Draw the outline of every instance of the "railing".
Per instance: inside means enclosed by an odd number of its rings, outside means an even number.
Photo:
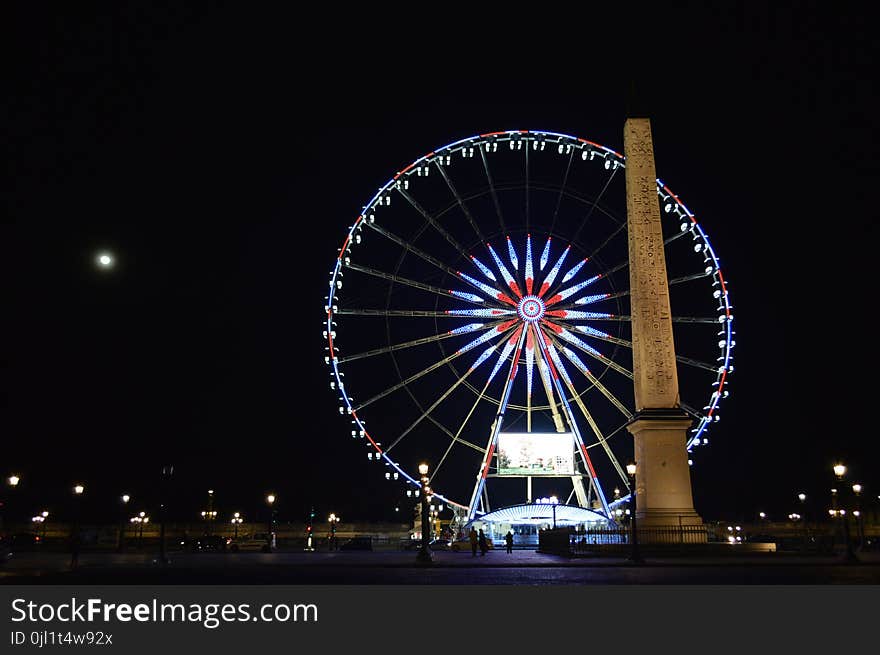
[[[662,526],[638,527],[638,541],[645,543],[681,544],[700,543],[706,543],[708,539],[708,533],[706,527],[701,525],[674,525],[670,526]],[[631,530],[627,528],[599,528],[580,532],[571,532],[570,537],[570,542],[573,549],[588,548],[593,545],[608,544],[631,544]]]

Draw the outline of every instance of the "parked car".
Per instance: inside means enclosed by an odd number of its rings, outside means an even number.
[[[341,545],[339,549],[345,551],[350,551],[361,550],[372,551],[372,538],[369,536],[357,536],[349,539],[343,543]]]
[[[273,535],[272,542],[272,546],[269,545],[269,537],[268,533],[255,533],[250,535],[241,535],[236,539],[229,539],[227,545],[229,552],[269,552],[274,548],[275,540]]]
[[[226,538],[218,535],[208,535],[196,538],[191,542],[190,549],[194,552],[222,552],[226,550]]]
[[[36,533],[17,533],[11,536],[11,542],[12,550],[22,552],[35,550],[42,543],[42,537]]]
[[[450,548],[453,552],[468,551],[472,548],[468,536],[463,538],[451,541]],[[492,550],[494,547],[492,540],[487,537],[487,543],[489,550]]]
[[[448,539],[433,539],[429,544],[429,549],[434,550],[442,551],[451,550],[452,546],[452,541]]]

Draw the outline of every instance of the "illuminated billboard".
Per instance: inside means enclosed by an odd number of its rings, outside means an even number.
[[[498,440],[498,453],[497,470],[499,475],[571,475],[575,473],[572,432],[566,433],[500,433]]]

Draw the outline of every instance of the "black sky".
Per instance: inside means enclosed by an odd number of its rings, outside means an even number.
[[[326,383],[320,326],[326,280],[344,233],[367,200],[395,171],[429,150],[467,135],[506,129],[542,129],[579,135],[622,151],[622,127],[633,91],[652,119],[658,174],[685,198],[712,238],[730,280],[738,337],[732,395],[693,474],[697,507],[706,517],[749,518],[760,508],[779,514],[792,511],[798,490],[826,501],[832,459],[843,458],[869,490],[880,488],[875,431],[870,421],[875,363],[871,313],[878,210],[870,198],[877,180],[876,46],[866,16],[799,4],[779,9],[731,10],[717,6],[648,16],[632,27],[618,17],[550,11],[530,17],[433,16],[398,30],[380,18],[344,28],[333,15],[250,12],[221,4],[209,10],[121,6],[96,14],[80,8],[15,12],[7,17],[2,126],[5,157],[3,408],[0,473],[21,472],[23,505],[50,506],[62,513],[71,483],[85,480],[96,517],[125,490],[145,506],[153,505],[159,465],[174,462],[180,515],[199,510],[206,489],[213,486],[223,509],[255,510],[266,490],[278,491],[283,517],[300,520],[310,506],[364,519],[390,519],[398,499],[349,442]],[[120,261],[112,275],[96,271],[91,260],[98,248],[113,249]]]

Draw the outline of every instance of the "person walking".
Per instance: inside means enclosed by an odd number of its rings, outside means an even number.
[[[476,556],[477,549],[478,545],[478,535],[475,529],[472,527],[469,533],[469,540],[471,547],[472,552],[472,556]]]
[[[505,540],[506,550],[508,554],[512,554],[513,539],[513,535],[510,529],[505,536]]]
[[[489,548],[487,540],[484,532],[481,527],[478,534],[478,540],[481,553],[481,556],[485,556],[485,555]]]

